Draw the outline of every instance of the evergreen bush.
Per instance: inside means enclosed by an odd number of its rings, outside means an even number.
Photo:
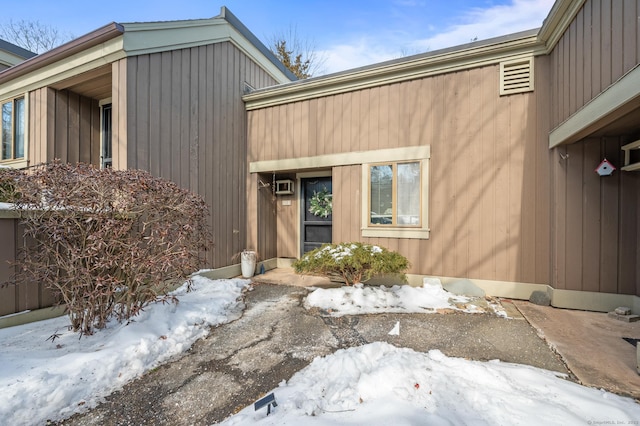
[[[394,275],[406,282],[406,272],[410,265],[408,260],[400,254],[378,246],[357,242],[351,243],[327,244],[304,255],[298,260],[294,262],[293,267],[297,273],[306,273],[341,277],[349,285],[365,282],[377,275]]]

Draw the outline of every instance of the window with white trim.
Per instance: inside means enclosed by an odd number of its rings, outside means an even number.
[[[25,100],[24,96],[6,101],[0,103],[1,119],[1,161],[8,161],[25,158]]]
[[[429,151],[427,146],[423,158],[396,159],[390,161],[362,164],[362,203],[363,207],[362,222],[362,237],[371,237],[408,238],[425,239],[429,237],[428,218],[428,175]],[[397,151],[400,156],[403,151]]]

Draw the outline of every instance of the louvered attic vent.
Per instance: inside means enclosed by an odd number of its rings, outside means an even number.
[[[523,59],[501,62],[500,65],[500,95],[506,95],[530,91],[534,91],[533,64],[533,58],[526,58],[528,59]]]

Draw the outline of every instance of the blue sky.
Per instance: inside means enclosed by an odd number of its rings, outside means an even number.
[[[257,37],[266,42],[277,33],[285,33],[294,27],[300,39],[313,42],[315,49],[324,59],[324,72],[335,72],[416,53],[431,51],[468,42],[477,37],[479,40],[539,27],[552,7],[554,0],[301,0],[294,1],[286,0],[114,0],[104,3],[75,0],[56,1],[46,0],[21,0],[4,9],[0,19],[0,24],[25,19],[53,26],[64,32],[79,36],[113,21],[122,23],[148,21],[207,18],[218,15],[222,5],[226,5]]]

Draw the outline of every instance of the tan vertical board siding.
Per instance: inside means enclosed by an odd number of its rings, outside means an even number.
[[[120,170],[127,168],[127,103],[127,59],[122,59],[112,64],[112,160],[113,169]]]
[[[149,170],[154,175],[169,179],[184,187],[202,195],[210,208],[209,224],[214,237],[214,245],[208,256],[208,267],[222,267],[234,263],[232,256],[247,247],[247,229],[246,130],[246,115],[241,97],[245,81],[255,88],[274,83],[262,69],[229,42],[218,44],[131,57],[118,69],[127,75],[118,75],[120,86],[126,83],[126,143],[128,167]],[[265,235],[274,234],[275,221],[266,221]],[[273,247],[264,249],[266,253],[275,252],[276,242],[274,238],[268,243]]]
[[[535,106],[529,106],[535,110],[535,137],[530,142],[529,148],[525,156],[525,170],[531,171],[531,167],[528,163],[531,157],[529,152],[533,151],[533,155],[535,159],[535,165],[534,182],[528,181],[528,185],[535,184],[535,201],[533,207],[535,211],[535,283],[552,283],[551,267],[551,243],[552,193],[551,180],[553,152],[548,149],[547,144],[539,141],[546,141],[550,126],[551,112],[548,106],[551,101],[551,95],[548,84],[541,84],[537,86]],[[539,82],[547,82],[551,80],[549,67],[550,61],[548,56],[536,58],[535,67],[535,74]]]
[[[637,0],[587,0],[578,14],[552,52],[554,71],[553,82],[558,98],[554,103],[552,126],[556,126],[570,116],[627,72],[637,65],[640,51],[640,23],[637,18],[638,6]]]
[[[299,121],[283,120],[279,106],[249,111],[249,162],[272,159],[271,148],[261,146],[274,135],[286,134],[279,126],[293,126],[292,135],[300,134],[300,149],[279,154],[281,159],[344,152],[347,146],[352,151],[390,148],[427,144],[431,147],[429,199],[429,225],[431,232],[429,240],[410,240],[361,237],[359,194],[361,166],[333,167],[334,207],[333,241],[361,240],[409,253],[414,273],[511,281],[546,282],[549,278],[549,179],[542,176],[550,170],[546,141],[549,128],[548,102],[550,98],[549,88],[541,84],[531,93],[500,97],[498,93],[498,65],[425,78],[300,102],[305,118]]]
[[[30,99],[33,103],[30,109],[30,134],[30,146],[34,152],[30,154],[33,164],[43,163],[57,159],[71,163],[84,162],[98,165],[99,160],[99,148],[100,126],[99,108],[97,100],[91,99],[66,90],[58,91],[51,89],[40,89],[33,92]]]

